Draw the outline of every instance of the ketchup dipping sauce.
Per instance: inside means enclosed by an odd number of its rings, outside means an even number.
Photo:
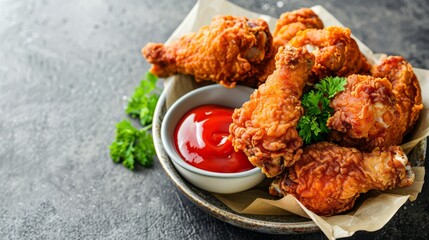
[[[213,172],[226,173],[234,173],[246,171],[254,168],[243,151],[235,152],[231,142],[228,140],[229,132],[229,126],[232,122],[232,116],[234,109],[218,105],[202,105],[191,110],[182,117],[175,129],[174,134],[174,144],[176,149],[182,158],[189,164],[200,169]]]

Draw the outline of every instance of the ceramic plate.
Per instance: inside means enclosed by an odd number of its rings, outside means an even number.
[[[318,226],[311,220],[296,215],[288,216],[276,216],[254,215],[242,214],[234,212],[208,192],[200,189],[187,182],[176,170],[173,165],[162,144],[160,134],[161,124],[167,110],[166,97],[169,89],[165,89],[161,95],[155,111],[153,127],[153,137],[157,156],[161,164],[167,175],[178,189],[189,199],[199,207],[221,220],[239,227],[255,231],[274,234],[290,234],[307,233],[319,231]],[[413,166],[423,166],[426,148],[426,139],[418,144],[409,155],[409,159]]]

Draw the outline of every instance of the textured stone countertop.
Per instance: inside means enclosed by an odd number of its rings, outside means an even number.
[[[326,239],[321,232],[303,235],[269,235],[238,228],[214,218],[193,204],[174,187],[157,160],[152,169],[139,169],[133,172],[113,163],[109,157],[108,146],[114,138],[115,123],[125,118],[123,97],[131,95],[149,66],[140,55],[140,49],[149,41],[164,42],[194,5],[196,0],[177,1],[157,0],[126,0],[70,1],[38,0],[32,1],[0,0],[0,239],[256,239]],[[340,0],[310,1],[295,0],[269,1],[253,1],[237,0],[232,2],[253,11],[277,17],[284,11],[318,4],[323,6],[353,31],[356,36],[376,52],[403,55],[414,67],[429,68],[429,5],[427,0],[407,1]],[[429,239],[429,191],[426,184],[417,201],[406,203],[384,228],[372,233],[357,233],[351,239]]]

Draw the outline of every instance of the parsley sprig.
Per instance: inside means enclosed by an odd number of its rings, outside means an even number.
[[[344,90],[344,87],[347,82],[346,78],[338,77],[326,77],[318,83],[314,85],[314,89],[304,94],[301,103],[305,112],[298,124],[299,135],[303,140],[305,144],[309,144],[315,142],[323,140],[329,132],[329,130],[326,125],[328,119],[334,111],[329,105],[332,98],[338,93]]]
[[[142,127],[152,123],[155,108],[159,98],[160,90],[156,87],[156,83],[158,78],[149,72],[146,74],[146,78],[141,81],[140,86],[135,89],[134,93],[129,101],[125,112],[134,118],[138,118]]]
[[[152,126],[153,115],[158,101],[161,90],[156,87],[156,83],[158,79],[156,76],[148,72],[143,80],[141,80],[140,84],[135,90],[127,105],[125,112],[132,118],[137,119],[142,127],[141,129],[135,128],[129,120],[124,120],[116,124],[116,134],[115,139],[109,147],[111,159],[116,163],[122,163],[127,169],[134,170],[136,163],[144,167],[148,167],[152,166],[155,153],[152,137],[149,132]]]
[[[112,160],[116,163],[122,163],[125,167],[131,170],[134,170],[135,164],[136,162],[144,167],[148,167],[152,166],[153,162],[153,157],[155,153],[152,137],[147,131],[151,126],[147,126],[141,129],[136,129],[128,120],[124,120],[116,124],[116,129],[117,129],[115,141],[110,145],[110,153]]]

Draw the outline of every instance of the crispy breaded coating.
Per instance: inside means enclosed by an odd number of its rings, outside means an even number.
[[[392,84],[385,78],[377,78],[365,75],[350,75],[345,86],[345,90],[336,95],[330,104],[335,113],[327,120],[327,127],[331,129],[330,135],[330,139],[338,143],[343,146],[355,147],[361,150],[370,151],[376,147],[385,147],[393,145],[400,145],[404,132],[398,124],[402,119],[402,112],[396,100],[392,88]]]
[[[327,76],[339,76],[343,77],[353,74],[358,74],[369,73],[370,66],[361,52],[355,40],[351,37],[351,33],[350,29],[336,26],[331,26],[323,29],[308,29],[297,33],[288,43],[290,46],[297,47],[306,47],[316,58],[314,66],[310,78],[310,82],[314,83]]]
[[[273,45],[275,53],[280,46],[284,46],[300,31],[307,29],[323,29],[323,23],[321,19],[309,8],[302,8],[300,9],[283,13],[280,17],[276,23],[276,26],[273,33]],[[265,69],[265,76],[272,74],[275,69],[275,59],[271,57],[271,60],[267,62]]]
[[[370,153],[363,153],[354,148],[348,148],[342,147],[326,142],[321,142],[305,147],[301,159],[295,163],[292,167],[288,168],[286,173],[274,181],[270,189],[270,193],[274,195],[282,195],[291,194],[310,210],[319,215],[331,215],[344,212],[351,209],[359,195],[373,189],[382,190],[390,189],[396,187],[404,187],[411,186],[414,181],[414,174],[405,154],[399,146],[392,146],[382,150],[376,149]]]
[[[403,57],[397,56],[389,56],[381,61],[379,64],[374,65],[371,71],[373,76],[378,77],[386,77],[392,84],[393,92],[403,114],[402,118],[396,123],[402,127],[405,134],[411,131],[419,117],[420,112],[423,108],[421,91],[419,82],[411,66]]]
[[[273,74],[268,77],[267,81],[263,84],[250,96],[250,100],[244,104],[241,108],[235,110],[233,116],[233,122],[230,126],[230,138],[235,149],[244,151],[253,165],[260,167],[265,174],[269,177],[273,177],[281,173],[285,167],[289,166],[299,159],[302,152],[301,147],[303,143],[301,138],[298,134],[296,127],[303,112],[300,99],[311,68],[314,63],[314,56],[308,52],[303,47],[298,49],[289,47],[286,48],[280,47],[276,57],[276,69]]]
[[[312,9],[308,8],[302,8],[300,9],[283,13],[279,18],[276,24],[273,34],[273,43],[276,48],[283,46],[288,43],[290,39],[291,39],[295,36],[297,32],[307,29],[321,29],[324,27],[321,19],[314,13]]]
[[[259,81],[265,81],[265,74],[262,78],[265,63],[275,56],[272,44],[272,37],[267,23],[262,19],[252,20],[244,17],[226,16],[217,16],[212,19],[211,25],[202,27],[197,33],[191,33],[168,45],[157,43],[149,43],[142,50],[143,55],[152,66],[150,72],[159,77],[167,77],[179,73],[193,75],[197,81],[209,80],[217,82],[227,87],[233,87],[238,83],[257,86]]]

